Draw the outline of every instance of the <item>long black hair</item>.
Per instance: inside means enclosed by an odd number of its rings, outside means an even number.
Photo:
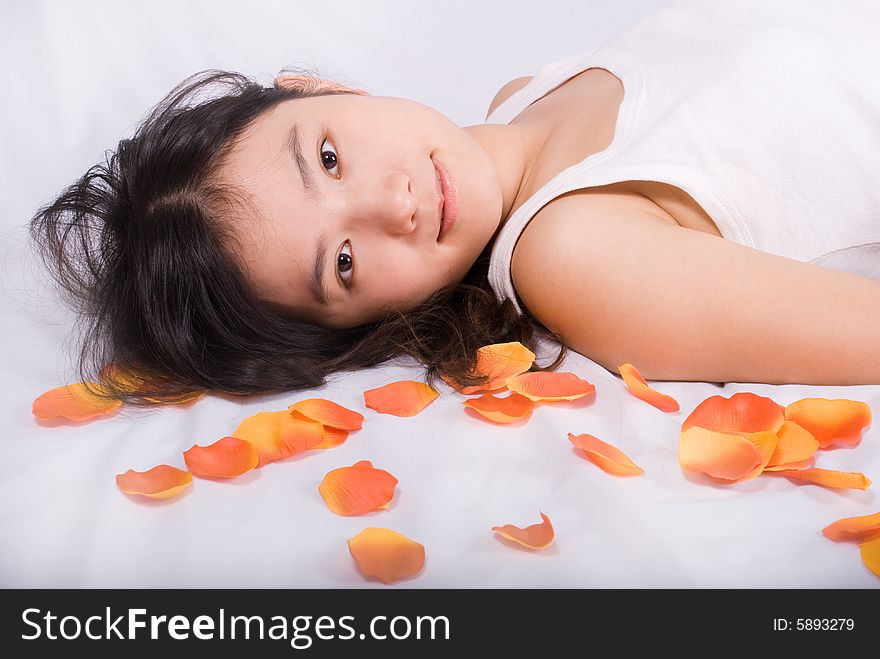
[[[302,84],[265,87],[243,74],[211,70],[192,75],[172,90],[146,117],[134,134],[33,217],[29,230],[68,304],[85,320],[78,365],[81,380],[101,384],[94,393],[141,405],[160,400],[178,400],[205,389],[246,395],[319,387],[331,373],[376,365],[403,354],[412,356],[424,365],[429,381],[442,374],[466,385],[480,381],[470,376],[478,346],[515,340],[534,347],[536,326],[528,317],[518,315],[509,300],[500,305],[486,283],[488,252],[484,252],[462,282],[437,291],[415,310],[394,313],[381,321],[349,329],[329,329],[292,318],[259,299],[235,256],[237,251],[232,222],[250,203],[241,190],[217,182],[218,165],[253,121],[283,101],[345,90],[324,91],[307,76]],[[556,368],[565,354],[562,346],[556,360],[546,368]]]

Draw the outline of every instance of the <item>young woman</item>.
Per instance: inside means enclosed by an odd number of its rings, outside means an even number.
[[[819,384],[880,383],[880,77],[873,72],[880,15],[868,2],[672,3],[594,51],[560,60],[500,88],[484,124],[461,128],[420,102],[371,95],[308,76],[280,75],[268,89],[237,73],[207,72],[182,82],[117,150],[36,215],[31,226],[49,265],[90,321],[82,357],[84,377],[113,362],[127,368],[100,371],[109,393],[137,402],[148,396],[179,396],[203,388],[248,394],[318,386],[329,373],[377,364],[400,354],[415,356],[428,370],[470,385],[476,347],[490,343],[550,336],[612,370],[632,361],[648,379]],[[195,103],[195,93],[220,86],[221,94]]]

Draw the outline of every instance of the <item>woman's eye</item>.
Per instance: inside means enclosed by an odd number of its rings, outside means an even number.
[[[320,153],[321,162],[325,169],[335,176],[337,175],[337,172],[332,171],[338,167],[338,162],[337,153],[328,139],[325,139],[321,146]]]
[[[346,287],[350,286],[353,269],[353,258],[351,252],[351,245],[350,241],[346,241],[341,247],[336,259],[336,268],[340,278]]]

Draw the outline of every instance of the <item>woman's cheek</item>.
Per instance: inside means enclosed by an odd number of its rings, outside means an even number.
[[[382,297],[392,302],[405,304],[407,306],[421,302],[442,286],[443,284],[437,272],[432,272],[431,266],[425,264],[425,259],[399,258],[392,258],[383,269],[378,284],[384,289]]]

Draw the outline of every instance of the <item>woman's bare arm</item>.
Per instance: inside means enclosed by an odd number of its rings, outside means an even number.
[[[725,382],[801,383],[821,385],[880,384],[880,282],[765,253],[704,233],[664,223],[643,210],[621,209],[619,199],[609,195],[562,198],[542,210],[526,229],[517,246],[513,265],[514,283],[522,300],[540,322],[561,334],[568,345],[614,372],[621,363],[632,362],[647,379]]]

